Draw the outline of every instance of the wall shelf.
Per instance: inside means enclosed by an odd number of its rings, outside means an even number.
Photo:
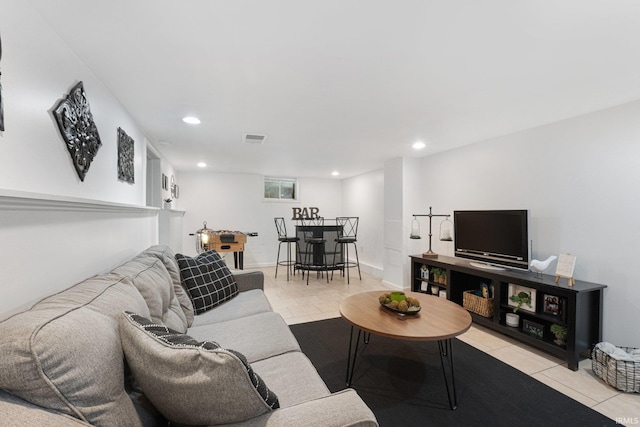
[[[18,191],[8,190],[0,190],[0,210],[29,210],[72,211],[127,212],[146,213],[154,216],[161,208],[138,205],[127,204],[71,197]]]

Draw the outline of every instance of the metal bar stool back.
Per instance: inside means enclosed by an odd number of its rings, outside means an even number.
[[[313,270],[318,273],[327,272],[327,283],[329,283],[328,267],[327,262],[325,246],[326,242],[323,231],[324,221],[323,216],[310,219],[302,219],[301,224],[303,228],[303,239],[305,244],[304,251],[299,254],[299,258],[301,261],[300,269],[307,272],[307,286],[308,284],[310,272]],[[299,243],[299,250],[302,248]]]
[[[339,235],[335,240],[334,261],[334,265],[336,265],[335,256],[338,245],[342,245],[344,252],[344,256],[342,264],[338,263],[341,268],[343,276],[346,268],[346,270],[348,285],[350,281],[349,276],[349,268],[357,267],[360,279],[361,281],[361,276],[357,246],[357,234],[359,222],[359,217],[337,217],[336,222],[340,227]],[[353,244],[355,250],[356,260],[355,262],[349,261],[349,244]]]
[[[285,220],[283,217],[275,217],[274,220],[278,235],[278,241],[279,241],[275,275],[275,278],[277,278],[278,266],[281,265],[286,266],[287,270],[287,281],[289,281],[290,270],[293,269],[293,273],[295,274],[295,260],[291,260],[291,245],[292,243],[297,245],[299,242],[299,238],[287,236]],[[281,245],[285,242],[287,253],[286,260],[281,261],[279,260]]]

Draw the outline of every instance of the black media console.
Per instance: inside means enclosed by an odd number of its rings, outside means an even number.
[[[592,283],[576,280],[573,286],[568,286],[566,279],[560,279],[560,283],[555,283],[555,276],[545,275],[539,277],[533,272],[510,270],[498,271],[474,267],[469,261],[459,258],[440,256],[436,258],[427,258],[417,255],[411,257],[412,291],[430,293],[432,285],[446,291],[446,298],[463,306],[463,293],[468,290],[475,291],[481,289],[484,283],[493,293],[493,314],[489,318],[472,312],[473,322],[492,329],[565,360],[571,370],[577,370],[581,353],[591,348],[602,339],[603,291],[606,285]],[[506,326],[506,314],[513,312],[513,306],[509,305],[510,290],[528,288],[534,296],[531,307],[526,307],[519,310],[520,322],[518,327]],[[567,327],[566,345],[557,344],[550,327],[555,324]],[[433,276],[434,271],[442,272],[445,277],[436,282]]]

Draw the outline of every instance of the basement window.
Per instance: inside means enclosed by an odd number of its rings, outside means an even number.
[[[298,194],[298,182],[297,178],[264,177],[264,198],[270,200],[297,200]]]

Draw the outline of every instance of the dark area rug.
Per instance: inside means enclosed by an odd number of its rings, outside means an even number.
[[[372,335],[369,345],[360,345],[352,386],[372,410],[381,426],[545,426],[581,427],[590,426],[616,426],[614,421],[564,395],[494,358],[456,339],[452,342],[458,405],[456,411],[449,408],[437,343],[401,341]],[[342,318],[294,325],[291,330],[329,388],[333,393],[346,388],[345,380],[350,327]]]

